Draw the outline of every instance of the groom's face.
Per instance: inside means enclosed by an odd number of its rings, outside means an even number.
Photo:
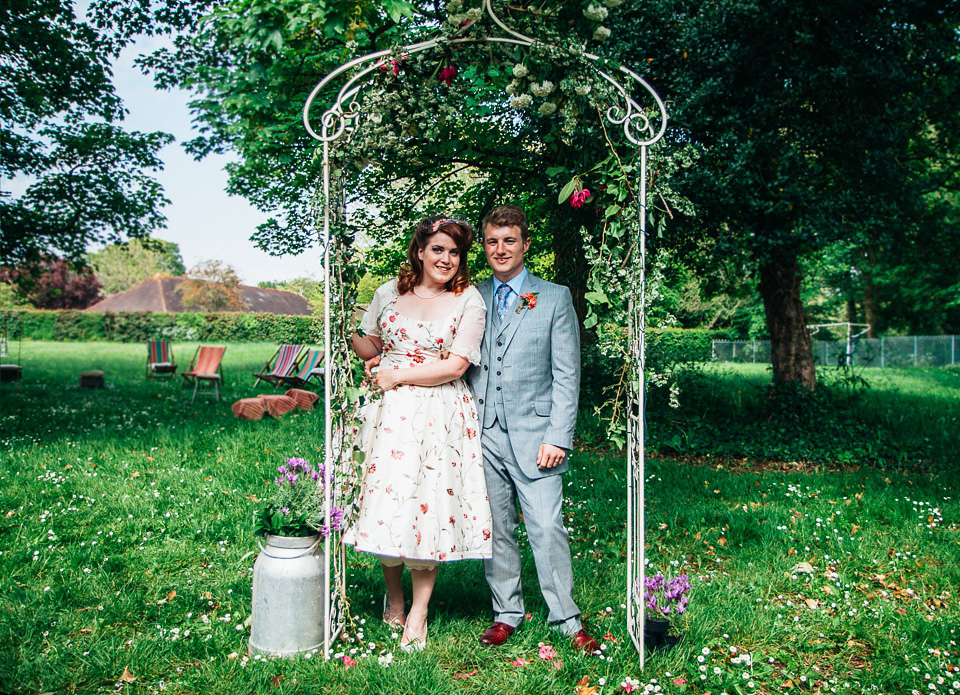
[[[506,282],[514,278],[522,271],[524,263],[524,255],[528,250],[530,243],[529,238],[524,241],[519,226],[499,226],[487,225],[483,233],[483,245],[487,260],[497,279],[502,282]]]

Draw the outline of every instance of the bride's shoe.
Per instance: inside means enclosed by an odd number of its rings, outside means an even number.
[[[389,602],[388,595],[385,593],[383,601],[383,611],[382,618],[384,623],[392,627],[403,627],[405,624],[406,616],[402,606],[400,611],[391,615],[388,611],[389,607]]]
[[[427,642],[427,625],[425,622],[424,632],[422,637],[411,639],[406,643],[403,643],[401,639],[400,649],[407,653],[419,652],[425,649]],[[405,630],[404,637],[407,635]]]

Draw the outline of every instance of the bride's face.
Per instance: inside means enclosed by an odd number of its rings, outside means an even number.
[[[418,256],[423,265],[423,277],[420,284],[436,286],[441,286],[453,279],[459,267],[461,260],[459,250],[451,236],[442,232],[438,232],[430,237],[425,248],[418,251]]]

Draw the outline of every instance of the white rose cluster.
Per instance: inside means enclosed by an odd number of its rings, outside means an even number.
[[[505,89],[506,93],[511,96],[517,93],[518,90],[521,85],[521,81],[518,79],[514,79],[507,86]]]
[[[602,41],[606,40],[611,35],[611,31],[608,27],[600,26],[594,31],[593,36],[594,40]]]
[[[477,21],[482,17],[483,13],[481,9],[476,7],[468,10],[466,14],[468,20],[473,21]]]
[[[538,108],[538,112],[542,115],[547,116],[551,115],[556,112],[557,108],[556,104],[552,102],[545,102]]]
[[[526,77],[529,73],[529,69],[521,63],[519,63],[514,65],[512,72],[515,77],[520,78]]]
[[[604,6],[591,3],[583,12],[584,16],[593,21],[601,22],[605,20],[608,15],[608,9]]]
[[[528,108],[532,102],[532,96],[528,94],[523,94],[518,96],[513,97],[510,102],[511,107],[519,110]]]
[[[530,90],[533,95],[539,97],[547,97],[554,89],[555,85],[549,80],[545,80],[541,83],[535,82],[530,85]]]
[[[581,84],[576,86],[575,90],[577,94],[581,96],[585,96],[590,93],[591,89],[592,89],[591,85],[587,84]]]

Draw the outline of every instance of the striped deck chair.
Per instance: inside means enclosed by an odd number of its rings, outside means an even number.
[[[256,378],[254,386],[258,385],[261,380],[276,386],[282,377],[287,376],[294,373],[303,345],[283,344],[266,363],[259,373],[254,374]]]
[[[198,388],[201,382],[213,384],[215,390],[216,400],[220,401],[220,385],[223,378],[221,362],[226,347],[220,346],[205,346],[201,345],[197,349],[188,370],[180,373],[183,378],[182,386],[186,385],[192,381],[194,383],[193,400],[196,396]]]
[[[147,345],[148,351],[147,355],[146,374],[147,378],[152,378],[156,377],[165,378],[173,378],[176,374],[176,366],[173,355],[172,345],[166,340],[148,340]]]
[[[298,388],[304,387],[315,376],[318,380],[324,373],[324,368],[322,367],[324,355],[322,350],[306,350],[301,360],[298,365],[296,372],[280,379],[282,383]]]

